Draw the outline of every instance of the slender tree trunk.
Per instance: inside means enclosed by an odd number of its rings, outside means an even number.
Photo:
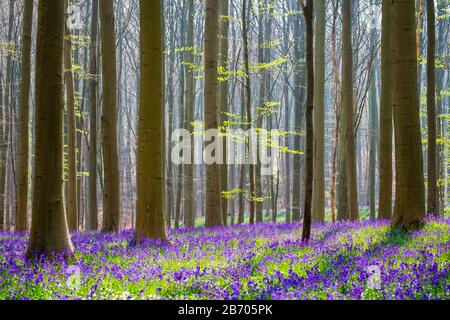
[[[313,121],[314,109],[314,86],[315,84],[314,69],[314,7],[313,0],[307,0],[307,4],[303,6],[303,11],[305,19],[306,29],[306,39],[307,47],[306,54],[307,76],[307,95],[306,118],[306,163],[305,186],[304,212],[302,241],[307,242],[309,241],[311,234],[312,208],[314,172],[314,125]]]
[[[5,95],[3,109],[0,115],[2,117],[0,122],[1,126],[0,131],[0,206],[0,224],[2,225],[2,229],[9,231],[10,226],[9,225],[8,213],[5,208],[6,192],[8,160],[8,148],[10,141],[10,115],[12,108],[11,102],[12,100],[12,83],[13,63],[12,54],[8,54],[6,61],[6,72]],[[8,35],[7,39],[8,43],[11,43],[13,34],[15,11],[15,0],[9,0],[9,12]]]
[[[303,116],[304,93],[305,79],[305,69],[300,63],[301,58],[305,50],[305,42],[302,38],[294,42],[295,60],[297,63],[295,70],[294,79],[295,119],[295,127],[294,148],[297,151],[302,151],[301,140],[301,136]],[[292,208],[292,220],[298,223],[301,219],[301,193],[303,182],[301,181],[302,173],[301,175],[302,167],[302,158],[300,155],[296,154],[293,161],[294,170],[293,175],[293,185]],[[296,18],[294,22],[294,34],[300,35],[300,18]]]
[[[120,194],[119,167],[117,125],[117,94],[116,53],[115,24],[113,0],[100,0],[99,5],[102,46],[102,86],[103,100],[102,125],[102,135],[104,182],[103,217],[103,232],[115,232],[119,231],[120,221]]]
[[[441,96],[441,92],[443,92],[445,84],[445,77],[446,71],[442,68],[438,68],[436,76],[436,93],[438,94],[437,101],[437,109],[438,115],[437,128],[438,140],[447,141],[443,139],[448,139],[448,126],[444,114],[447,114],[445,107],[445,101],[443,96]],[[441,142],[438,146],[438,163],[439,161],[438,169],[439,179],[441,182],[439,189],[439,213],[443,215],[446,204],[448,181],[448,169],[446,157],[446,145]],[[437,43],[436,54],[440,56],[445,54],[446,46],[447,44],[445,40],[448,35],[446,28],[446,24],[444,19],[438,19],[437,24],[437,30],[438,34]],[[444,2],[438,2],[437,6],[437,10],[439,17],[446,9]],[[449,76],[447,76],[447,82],[449,82],[450,80]],[[448,100],[450,103],[450,98]]]
[[[22,55],[21,78],[20,106],[19,113],[19,135],[17,185],[16,220],[16,232],[22,232],[27,231],[28,195],[29,161],[29,121],[30,105],[29,107],[31,75],[30,71],[32,27],[33,21],[33,0],[25,0],[24,5],[22,39]]]
[[[369,183],[368,181],[369,196],[370,216],[371,220],[376,220],[376,200],[375,196],[376,190],[377,154],[378,131],[379,127],[378,119],[377,100],[377,70],[373,66],[371,72],[369,99],[369,129],[370,133],[369,144]],[[375,28],[372,28],[370,36],[370,49],[373,50],[373,61],[372,65],[375,65],[377,53],[376,49],[378,40],[377,37],[377,32]],[[370,18],[376,20],[376,15]],[[375,5],[374,1],[372,0],[372,5]]]
[[[89,215],[87,221],[87,230],[98,230],[98,215],[97,182],[97,172],[98,168],[97,161],[97,99],[97,89],[98,85],[97,74],[97,51],[98,29],[98,0],[93,0],[92,4],[91,37],[89,45],[89,67],[90,73],[89,90],[90,132],[89,159]]]
[[[173,75],[175,72],[175,46],[173,36],[172,36],[169,42],[169,47],[170,53],[168,58],[167,77],[167,96],[168,112],[167,116],[168,120],[167,136],[169,141],[168,143],[170,147],[172,145],[171,138],[173,131],[174,105],[173,82]],[[174,166],[168,153],[167,176],[167,210],[166,225],[170,228],[172,224],[172,219],[174,215],[173,205],[174,201],[174,197],[173,193],[174,187]]]
[[[393,0],[393,43],[394,56],[393,61],[393,88],[394,92],[393,101],[396,155],[396,200],[393,225],[397,227],[416,227],[421,224],[425,213],[425,199],[420,125],[417,71],[418,66],[416,50],[415,29],[415,3],[409,0]]]
[[[205,126],[205,131],[218,129],[218,101],[217,97],[218,81],[218,44],[219,24],[218,1],[214,0],[206,0],[206,11],[204,49],[205,60],[204,91],[204,102],[205,106],[204,110]],[[216,163],[206,166],[206,198],[205,203],[206,227],[223,226],[223,221],[221,206],[220,177],[220,166]]]
[[[427,211],[428,214],[439,216],[439,197],[437,177],[438,173],[437,131],[436,88],[436,70],[435,66],[436,54],[436,33],[435,0],[427,0],[427,32],[428,36],[427,65],[427,95],[428,147],[427,165],[428,175]]]
[[[67,195],[67,217],[69,230],[74,231],[78,230],[78,220],[77,197],[77,173],[76,144],[76,132],[75,109],[75,95],[74,80],[72,58],[72,43],[70,30],[66,29],[65,35],[64,62],[65,73],[66,101],[67,123],[67,162],[68,166],[67,175],[67,186],[68,190]]]
[[[185,193],[185,226],[192,229],[195,225],[195,217],[196,213],[195,200],[195,167],[194,165],[195,149],[194,139],[191,139],[191,146],[190,155],[191,163],[185,165],[184,171],[185,183],[184,181]],[[195,121],[195,79],[193,71],[190,66],[194,65],[194,52],[188,52],[186,57],[187,65],[185,68],[186,84],[185,96],[186,110],[185,129],[191,132],[192,125]],[[194,14],[195,16],[194,0],[188,0],[188,25],[187,46],[191,48],[195,48],[194,35]]]
[[[244,199],[245,173],[245,165],[240,163],[239,168],[239,188],[240,192],[239,193],[238,206],[239,210],[238,217],[238,224],[243,224],[245,219],[245,203]],[[241,115],[244,120],[245,116],[245,112],[246,114],[245,105],[245,87],[246,86],[242,85],[241,92]],[[244,130],[244,126],[242,126],[243,131]]]
[[[139,133],[137,171],[137,222],[136,230],[138,242],[146,239],[159,240],[166,240],[166,234],[164,220],[165,207],[164,190],[164,107],[164,98],[163,53],[164,49],[163,36],[162,1],[148,1],[142,0],[140,4],[141,14],[140,18],[141,32],[141,84],[139,116]]]
[[[345,119],[345,151],[347,159],[346,163],[347,183],[348,216],[351,221],[358,220],[359,216],[358,188],[357,173],[357,167],[355,149],[355,128],[354,124],[355,120],[354,114],[353,87],[352,31],[351,1],[343,1],[343,29],[342,33],[343,41],[343,77],[342,81],[343,89],[343,115]]]
[[[318,1],[316,8],[316,30],[315,65],[314,120],[314,167],[313,212],[313,220],[324,223],[325,219],[325,126],[325,51],[326,12],[326,1]]]
[[[228,60],[229,42],[228,38],[229,28],[229,21],[228,17],[229,13],[229,0],[221,0],[219,5],[220,9],[219,19],[220,21],[220,42],[219,67],[223,68],[223,70],[228,70]],[[225,80],[221,80],[219,86],[219,100],[220,126],[225,130],[224,124],[227,119],[226,114],[229,108],[228,103],[228,89],[229,83],[226,76]],[[228,174],[227,151],[227,137],[225,133],[223,138],[224,152],[223,151],[224,164],[221,165],[221,176],[220,180],[221,184],[221,191],[224,192],[228,191]],[[221,207],[224,225],[228,225],[228,199],[222,197]]]
[[[248,127],[246,129],[250,131],[253,127],[252,107],[251,105],[252,101],[251,80],[250,76],[249,53],[248,28],[247,5],[248,5],[247,0],[243,0],[242,19],[242,26],[243,24],[242,32],[244,51],[244,69],[247,76],[245,79],[245,91],[247,118]],[[254,224],[255,222],[256,200],[255,185],[255,166],[253,156],[253,149],[252,138],[249,134],[248,148],[249,170],[249,194],[250,216],[250,224]]]
[[[285,187],[284,196],[285,200],[286,219],[286,223],[291,223],[292,206],[291,199],[291,153],[286,151],[285,156],[285,181],[284,183]],[[288,71],[286,71],[284,77],[285,82],[283,90],[284,102],[284,115],[285,119],[284,130],[289,133],[291,129],[291,115],[290,100],[289,87],[290,75]],[[286,55],[289,53],[289,35],[290,25],[287,19],[283,17],[283,25],[286,30],[284,37],[284,47],[283,49]],[[291,139],[289,134],[285,138],[285,144],[290,151],[291,147]]]
[[[266,60],[265,53],[267,53],[263,46],[265,37],[264,32],[264,2],[262,1],[258,3],[259,16],[258,19],[258,64],[263,64]],[[261,149],[267,147],[262,143],[262,139],[257,139],[257,155],[258,159],[255,168],[255,188],[256,198],[261,199],[264,197],[263,192],[261,170],[261,163],[260,159]],[[263,111],[266,103],[266,85],[267,71],[263,70],[261,73],[259,81],[259,108]],[[263,222],[263,207],[264,201],[257,201],[255,207],[256,222]],[[256,122],[256,128],[263,129],[263,115],[257,113]]]
[[[285,197],[286,219],[286,223],[291,223],[291,209],[292,205],[291,200],[291,155],[288,151],[285,155]],[[284,107],[285,113],[285,131],[290,133],[290,118],[289,95],[289,91],[287,85],[286,85],[284,90],[285,108]],[[289,135],[286,138],[286,145],[289,150],[291,148],[290,139]],[[288,78],[286,75],[286,81]]]
[[[382,79],[380,117],[380,151],[379,155],[380,167],[379,196],[379,219],[389,219],[392,217],[393,165],[393,135],[393,100],[392,79],[393,75],[392,54],[392,5],[390,0],[383,0],[382,5],[382,29],[381,52],[381,67]]]
[[[40,0],[38,11],[37,47],[36,58],[36,141],[34,185],[32,219],[32,224],[29,244],[26,256],[30,259],[38,257],[42,254],[51,255],[58,253],[71,254],[73,249],[71,242],[64,208],[63,191],[63,112],[64,108],[63,93],[63,73],[64,29],[65,6],[64,1]]]
[[[336,183],[338,172],[338,155],[340,143],[339,139],[341,132],[341,123],[342,99],[342,88],[339,73],[336,44],[336,28],[338,16],[337,2],[335,7],[333,9],[334,13],[333,14],[331,42],[332,52],[332,63],[335,82],[335,114],[336,116],[334,137],[332,151],[332,168],[330,188],[330,202],[332,223],[334,223],[336,219]],[[344,214],[340,207],[338,207],[338,218],[343,218],[340,214]],[[338,200],[341,192],[342,185],[338,185]],[[338,206],[342,204],[339,200]],[[341,173],[339,173],[339,178],[341,177]]]

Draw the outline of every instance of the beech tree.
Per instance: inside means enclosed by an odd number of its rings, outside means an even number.
[[[139,131],[137,169],[137,209],[136,232],[138,242],[145,239],[160,240],[166,240],[164,217],[165,212],[164,193],[164,125],[163,117],[164,113],[163,76],[163,26],[161,1],[150,1],[140,0],[141,50],[141,74],[139,120]]]
[[[97,157],[97,153],[98,149],[97,144],[97,102],[98,96],[97,92],[98,86],[97,74],[98,70],[97,66],[98,28],[98,0],[92,0],[92,13],[90,30],[91,36],[89,44],[89,71],[91,78],[89,81],[89,110],[90,112],[89,125],[89,200],[88,209],[87,228],[91,230],[98,230],[98,211],[97,186],[98,182],[97,175],[98,168]]]
[[[228,69],[228,55],[229,45],[228,41],[229,25],[229,4],[228,0],[219,1],[219,20],[220,24],[219,28],[220,32],[219,55],[219,66],[225,73]],[[226,114],[228,111],[228,79],[222,79],[219,84],[219,114],[220,112],[219,123],[222,131],[225,129],[224,124],[226,120]],[[228,166],[226,162],[221,167],[221,192],[225,192],[228,191]],[[221,206],[224,226],[228,224],[228,200],[224,197],[222,197]],[[224,151],[223,158],[227,160],[226,144],[227,146],[227,138],[225,134],[223,138]]]
[[[417,227],[422,223],[425,213],[425,199],[424,182],[419,109],[418,84],[417,78],[418,74],[418,67],[416,49],[415,20],[415,2],[404,0],[393,0],[392,5],[393,83],[393,107],[395,138],[396,182],[396,199],[394,213],[393,225],[397,227]]]
[[[381,95],[380,118],[380,145],[379,160],[380,164],[379,183],[379,218],[388,219],[392,218],[393,164],[393,143],[393,89],[392,74],[393,70],[392,59],[392,37],[391,33],[392,19],[392,6],[390,0],[383,0],[382,5],[382,28],[381,51]]]
[[[36,143],[32,222],[29,244],[27,251],[27,258],[32,259],[42,254],[51,255],[62,253],[70,254],[73,250],[68,228],[64,205],[63,190],[63,113],[64,109],[63,90],[63,64],[65,5],[64,1],[40,0],[38,8],[38,17],[35,90],[36,94],[36,112],[35,117],[36,121],[35,136]]]
[[[218,48],[219,20],[218,1],[212,0],[205,0],[206,8],[204,46],[204,65],[205,69],[204,74],[204,111],[205,131],[212,130],[218,130],[219,126],[218,117]],[[223,226],[223,218],[221,208],[220,171],[220,167],[217,163],[206,165],[206,189],[205,208],[206,224],[208,227]]]
[[[20,103],[19,116],[19,143],[17,177],[16,223],[16,232],[22,232],[27,231],[28,219],[27,215],[28,211],[29,163],[29,131],[30,97],[31,75],[31,55],[33,15],[33,0],[24,0],[22,35],[22,58],[21,81]]]
[[[314,105],[314,40],[314,30],[313,26],[314,22],[314,7],[313,0],[308,0],[306,4],[302,0],[302,6],[306,24],[306,36],[307,48],[306,53],[307,75],[307,81],[308,85],[307,90],[306,121],[306,163],[305,186],[305,198],[304,209],[303,230],[302,241],[308,242],[310,238],[311,234],[312,207],[313,187],[313,183],[314,173],[313,169],[314,153],[314,127],[313,123]]]
[[[102,56],[102,116],[102,140],[104,181],[103,204],[103,225],[102,230],[106,232],[118,232],[120,225],[120,189],[119,170],[117,124],[117,84],[116,61],[116,49],[115,22],[113,0],[99,0],[99,9],[101,30]]]
[[[347,217],[351,220],[359,220],[359,214],[358,188],[357,175],[357,169],[355,149],[355,129],[354,125],[355,121],[354,112],[353,87],[352,31],[352,10],[351,1],[343,1],[343,31],[342,29],[343,47],[342,78],[343,96],[342,100],[343,104],[343,111],[345,139],[345,145],[341,145],[340,148],[345,148],[346,158],[346,180],[347,190],[346,194],[348,207],[348,212]]]
[[[316,35],[315,44],[315,62],[314,105],[314,163],[313,204],[312,215],[314,221],[325,222],[325,44],[326,22],[326,1],[318,1],[315,7],[315,31]]]
[[[67,213],[69,230],[78,230],[78,214],[77,191],[77,180],[76,133],[75,106],[75,88],[72,58],[72,43],[70,31],[66,28],[65,36],[64,61],[65,74],[64,76],[65,82],[67,123],[67,190]]]
[[[436,28],[435,5],[435,0],[427,0],[427,31],[428,39],[427,62],[427,119],[428,139],[427,170],[428,181],[427,206],[427,213],[439,216],[439,194],[437,177],[438,179],[438,163],[437,140],[437,115],[436,102],[436,69],[435,65],[436,57]]]

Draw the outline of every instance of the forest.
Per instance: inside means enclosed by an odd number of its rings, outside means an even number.
[[[0,300],[450,300],[450,0],[0,0]]]

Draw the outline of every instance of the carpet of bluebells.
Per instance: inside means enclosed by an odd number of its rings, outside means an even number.
[[[129,231],[114,235],[108,234],[81,233],[72,235],[76,254],[68,262],[63,259],[27,263],[24,258],[27,242],[27,235],[11,234],[0,234],[0,299],[234,299],[338,299],[450,299],[450,219],[429,219],[423,230],[412,232],[391,229],[388,222],[341,223],[324,225],[314,225],[313,238],[307,247],[301,243],[301,224],[281,225],[264,224],[252,226],[238,226],[226,228],[171,231],[167,243],[149,243],[137,246],[132,244],[133,232]],[[370,271],[376,265],[381,271],[381,289],[369,284]],[[73,280],[74,265],[80,273],[79,282]]]

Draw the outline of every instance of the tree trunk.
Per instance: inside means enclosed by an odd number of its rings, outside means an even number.
[[[265,37],[264,30],[264,16],[265,4],[262,0],[258,5],[259,14],[258,15],[258,64],[262,64],[268,61],[267,52],[264,48],[264,41]],[[262,148],[266,148],[261,139],[257,139],[257,155],[258,159],[255,168],[255,197],[259,199],[264,199],[263,193],[260,156]],[[259,99],[258,103],[261,110],[264,110],[266,99],[266,85],[267,71],[263,70],[261,73],[259,81]],[[257,201],[255,207],[256,222],[263,222],[263,207],[264,201]],[[263,129],[263,114],[257,114],[256,119],[256,128]]]
[[[228,70],[228,57],[229,43],[228,39],[229,27],[229,21],[228,17],[229,13],[229,4],[228,0],[219,1],[220,12],[219,16],[220,24],[220,42],[219,67],[223,68],[223,70]],[[226,131],[224,124],[227,119],[226,114],[229,108],[228,103],[228,80],[225,76],[225,80],[221,80],[219,86],[219,102],[220,126]],[[224,192],[228,191],[228,178],[227,147],[227,137],[225,133],[223,139],[224,153],[223,151],[224,164],[220,165],[221,175],[220,179],[221,185],[221,191]],[[221,206],[224,225],[228,225],[228,199],[222,196]]]
[[[397,227],[417,227],[422,223],[425,213],[423,165],[420,125],[417,71],[418,65],[417,61],[415,31],[415,3],[408,0],[393,0],[393,22],[393,48],[394,52],[393,65],[393,91],[394,117],[396,161],[396,200],[393,225]]]
[[[376,190],[376,180],[377,158],[377,148],[379,123],[378,122],[377,97],[377,74],[378,70],[374,67],[372,67],[371,73],[369,99],[369,129],[370,133],[369,152],[369,183],[368,181],[369,196],[370,216],[371,220],[376,220],[376,200],[375,196]],[[373,60],[372,65],[376,67],[377,55],[376,47],[378,42],[376,29],[373,26],[370,36],[370,50],[372,50]],[[371,19],[376,20],[377,16],[372,16]],[[375,6],[374,0],[371,5]]]
[[[218,83],[218,38],[219,24],[218,1],[214,0],[206,0],[205,36],[204,43],[204,61],[205,65],[204,84],[204,105],[205,131],[218,129],[218,101],[217,97]],[[221,206],[220,177],[220,167],[217,163],[206,165],[206,198],[205,203],[206,227],[223,226],[223,221]]]
[[[314,125],[313,121],[314,109],[314,87],[315,83],[314,70],[314,7],[313,0],[308,0],[307,4],[303,7],[303,11],[305,19],[306,29],[306,43],[307,47],[306,54],[307,76],[307,94],[306,117],[306,162],[305,185],[304,215],[302,241],[307,243],[310,239],[311,233],[312,207],[314,173]]]
[[[359,219],[358,186],[357,175],[357,167],[355,149],[355,128],[354,124],[355,120],[354,113],[353,86],[352,31],[351,1],[343,1],[343,29],[342,33],[343,41],[343,69],[342,73],[343,99],[343,116],[345,119],[345,143],[346,163],[348,214],[348,218],[352,221]]]
[[[436,35],[435,0],[427,0],[427,32],[428,36],[427,65],[427,95],[428,147],[427,165],[428,177],[427,209],[427,213],[439,216],[439,197],[437,177],[438,173],[437,133],[436,86],[436,69],[435,65],[436,55]]]
[[[392,79],[393,75],[392,54],[392,37],[391,32],[392,22],[392,6],[390,0],[383,0],[382,7],[382,29],[381,52],[381,67],[382,79],[380,117],[380,148],[379,159],[380,163],[379,200],[379,219],[389,219],[392,217],[393,165],[393,135],[393,100]]]
[[[22,39],[22,55],[21,78],[20,106],[19,113],[19,135],[18,158],[17,187],[16,220],[16,232],[23,232],[27,231],[28,218],[27,220],[28,206],[29,150],[29,118],[30,108],[29,104],[30,98],[30,91],[31,75],[30,70],[31,48],[31,44],[33,17],[33,0],[25,0],[24,5]]]
[[[314,121],[314,167],[313,212],[313,220],[322,223],[325,221],[325,126],[325,51],[326,12],[326,5],[325,1],[318,1],[316,8],[316,40],[315,55],[316,59],[315,64]]]
[[[294,42],[295,60],[297,63],[294,73],[294,80],[295,122],[294,150],[301,152],[301,136],[303,116],[304,93],[305,79],[305,69],[300,62],[305,51],[305,42],[302,37],[301,39]],[[303,182],[301,181],[302,161],[302,156],[295,153],[293,163],[293,185],[292,208],[292,220],[298,223],[301,219],[301,195]],[[294,21],[294,34],[300,35],[300,18],[296,18]]]
[[[337,1],[333,8],[332,35],[331,43],[332,51],[332,63],[335,82],[334,95],[335,104],[334,108],[336,118],[335,123],[335,129],[332,150],[332,167],[330,187],[330,196],[331,218],[333,224],[336,219],[336,183],[338,172],[338,155],[340,165],[340,155],[339,151],[340,142],[341,126],[342,96],[342,88],[339,73],[336,45],[336,31],[338,16]],[[342,186],[339,183],[338,188],[338,206],[341,205],[339,197],[341,193]],[[339,216],[339,213],[346,215],[345,213],[338,211],[338,218],[343,218]],[[339,179],[341,174],[339,173]]]
[[[92,6],[91,37],[89,45],[89,68],[90,72],[89,91],[90,129],[89,161],[89,211],[89,215],[87,221],[87,230],[98,230],[98,215],[97,182],[97,172],[98,168],[97,163],[97,90],[98,83],[97,76],[97,50],[98,28],[98,0],[93,0]]]
[[[247,124],[248,122],[247,130],[251,130],[253,127],[253,121],[251,101],[252,97],[251,84],[250,72],[249,57],[249,50],[248,31],[249,25],[248,23],[247,0],[243,0],[242,19],[242,32],[244,51],[244,68],[246,76],[245,83],[245,98],[247,117]],[[253,156],[253,151],[252,138],[249,134],[248,144],[249,174],[249,196],[250,216],[249,220],[250,224],[254,224],[255,222],[256,203],[255,182],[255,166]]]
[[[119,231],[120,219],[120,192],[119,169],[117,131],[117,94],[116,53],[115,24],[113,0],[100,0],[99,5],[102,46],[102,86],[103,100],[102,125],[102,136],[104,181],[103,210],[103,226],[102,230],[105,232],[115,232]]]
[[[191,149],[190,155],[191,163],[185,165],[184,172],[185,181],[184,185],[185,189],[185,226],[192,229],[195,225],[196,210],[195,203],[195,168],[194,164],[195,148],[194,139],[191,139]],[[188,52],[186,59],[187,64],[185,68],[186,83],[185,96],[186,94],[185,103],[186,103],[185,110],[186,114],[185,123],[185,128],[189,131],[194,128],[191,124],[195,122],[195,81],[194,72],[190,67],[195,63],[194,56],[194,52]],[[188,0],[188,26],[187,45],[190,49],[195,47],[194,36],[194,17],[195,13],[194,0]]]
[[[10,141],[10,115],[12,108],[12,77],[13,67],[12,69],[13,62],[12,55],[10,52],[6,59],[6,72],[5,95],[3,109],[0,113],[0,122],[1,126],[0,131],[0,206],[0,218],[1,230],[9,231],[10,226],[9,225],[8,213],[5,207],[8,160],[8,148]],[[7,42],[11,43],[13,34],[15,11],[15,0],[9,0],[9,12],[8,35]]]
[[[78,220],[77,197],[77,174],[76,145],[76,134],[75,111],[75,95],[74,80],[72,58],[72,43],[70,31],[66,27],[65,38],[64,59],[66,98],[67,126],[67,155],[68,153],[67,163],[68,167],[67,172],[67,186],[68,190],[67,195],[67,217],[69,230],[74,231],[78,230]]]
[[[40,0],[38,11],[37,47],[36,56],[36,126],[35,130],[36,140],[34,185],[32,219],[32,224],[29,244],[26,256],[30,259],[38,257],[42,254],[51,255],[58,253],[64,253],[70,255],[73,250],[70,237],[64,208],[63,191],[63,112],[64,108],[63,93],[63,63],[65,6],[64,1]]]
[[[164,49],[162,11],[161,1],[140,1],[141,17],[140,16],[141,34],[141,84],[139,116],[139,134],[137,166],[137,211],[136,232],[138,242],[146,239],[157,240],[166,240],[164,217],[165,209],[164,186],[164,100],[163,53]]]

